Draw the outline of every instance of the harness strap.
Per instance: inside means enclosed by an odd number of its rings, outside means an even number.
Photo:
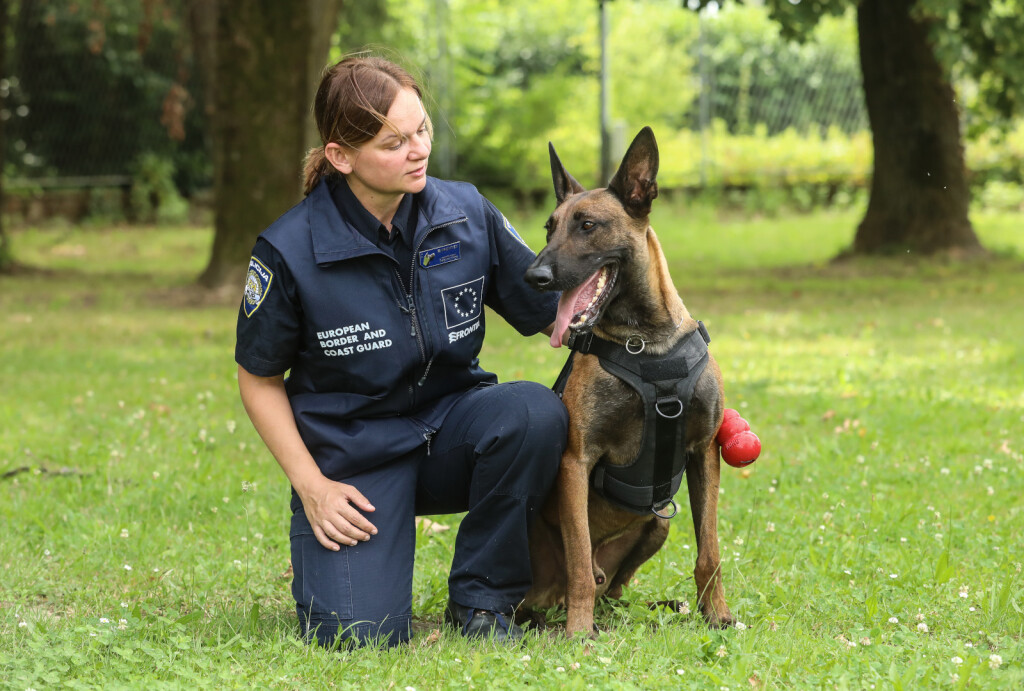
[[[572,335],[568,344],[571,350],[598,355],[601,367],[625,382],[640,395],[644,405],[644,428],[639,453],[628,465],[597,464],[591,476],[592,487],[609,501],[632,512],[645,513],[652,510],[658,513],[671,502],[680,485],[685,469],[685,429],[687,414],[696,384],[707,362],[710,338],[702,322],[698,322],[698,330],[683,339],[668,354],[658,355],[631,352],[622,345],[595,337],[590,333]],[[570,372],[575,353],[571,353],[553,389],[561,395]]]

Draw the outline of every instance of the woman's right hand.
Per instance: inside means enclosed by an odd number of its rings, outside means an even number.
[[[376,509],[354,486],[330,480],[323,477],[314,486],[299,495],[308,520],[319,543],[327,549],[334,551],[340,550],[339,543],[349,546],[353,546],[377,534],[377,528],[359,511],[372,512]]]

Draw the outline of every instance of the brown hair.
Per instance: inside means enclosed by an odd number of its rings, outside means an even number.
[[[350,56],[325,69],[314,100],[314,117],[323,145],[309,149],[304,166],[304,194],[308,195],[321,178],[337,172],[325,157],[325,145],[333,142],[352,149],[376,136],[383,125],[396,129],[387,119],[386,115],[400,90],[410,88],[422,99],[422,92],[417,82],[405,69],[387,59],[371,56]]]

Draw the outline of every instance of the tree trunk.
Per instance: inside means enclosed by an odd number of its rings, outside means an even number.
[[[5,127],[4,118],[0,117],[0,273],[5,273],[13,267],[13,259],[8,235],[3,223],[3,216],[2,212],[4,199],[3,184],[3,173],[6,148]],[[7,73],[8,29],[9,11],[7,0],[0,0],[0,78],[5,78]],[[0,111],[5,110],[5,98],[1,89],[0,91]]]
[[[853,254],[879,254],[899,252],[932,253],[947,251],[974,253],[982,250],[968,217],[969,197],[955,94],[929,43],[928,26],[912,19],[910,12],[916,0],[862,0],[858,8],[858,34],[867,110],[873,135],[874,171],[867,213],[857,229],[852,250]]]
[[[213,161],[219,165],[214,182],[214,241],[210,261],[198,281],[209,289],[241,284],[250,252],[258,234],[301,198],[301,173],[312,100],[311,86],[326,60],[331,30],[337,22],[339,0],[296,0],[288,3],[269,0],[219,0],[215,35],[213,132]]]

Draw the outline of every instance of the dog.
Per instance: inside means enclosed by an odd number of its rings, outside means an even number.
[[[557,206],[546,223],[547,243],[523,278],[537,290],[562,292],[551,343],[561,346],[566,330],[575,337],[591,335],[633,353],[642,350],[650,357],[668,353],[698,332],[707,333],[690,315],[674,287],[661,246],[648,221],[652,202],[657,196],[658,149],[652,130],[647,126],[635,137],[607,188],[586,191],[564,168],[551,144],[549,150]],[[595,634],[594,610],[597,597],[619,598],[639,567],[661,549],[669,532],[669,516],[657,510],[628,510],[591,489],[591,475],[598,463],[623,467],[633,463],[645,437],[645,404],[637,390],[604,369],[597,356],[579,351],[570,354],[571,368],[562,396],[570,417],[568,441],[555,486],[530,530],[533,583],[522,605],[529,612],[565,603],[567,611],[566,635]],[[724,399],[720,369],[708,352],[703,368],[690,384],[692,397],[686,405],[685,425],[679,437],[697,546],[695,575],[699,610],[710,626],[720,628],[733,624],[733,617],[726,603],[720,567],[717,521],[720,474],[720,447],[715,438],[723,419]]]

